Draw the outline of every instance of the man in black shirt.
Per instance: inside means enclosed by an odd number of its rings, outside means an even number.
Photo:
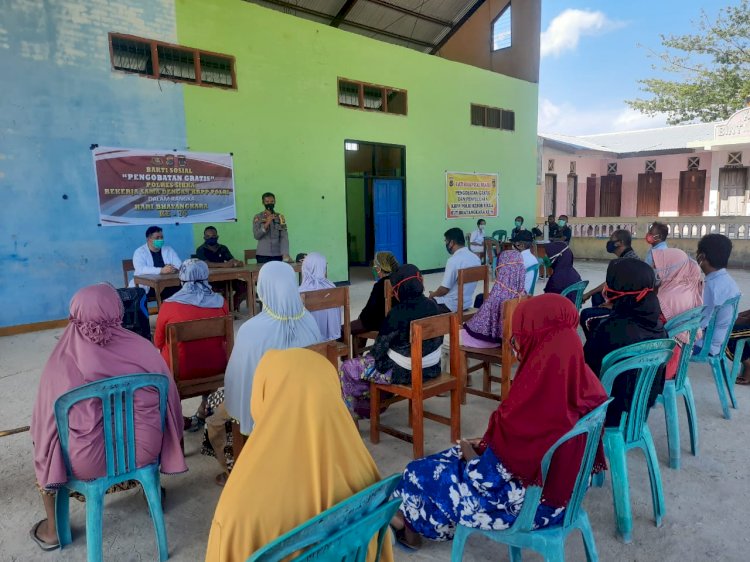
[[[208,262],[209,267],[217,267],[221,268],[234,267],[240,267],[244,265],[242,262],[234,258],[230,250],[224,245],[218,243],[219,238],[217,229],[213,226],[209,226],[204,229],[204,244],[197,248],[196,253],[197,258],[202,260]],[[242,282],[238,281],[232,281],[232,288],[234,292],[233,303],[233,309],[238,310],[240,302],[246,298],[246,288]],[[226,288],[229,282],[216,282],[211,285],[217,289]]]

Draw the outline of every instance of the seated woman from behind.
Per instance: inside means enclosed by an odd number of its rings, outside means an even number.
[[[544,290],[545,293],[551,293],[560,294],[571,285],[581,281],[581,277],[574,267],[574,256],[568,244],[564,242],[553,242],[544,246],[550,261],[553,272],[546,284]],[[571,302],[575,302],[575,295],[567,295]]]
[[[334,283],[327,279],[327,265],[326,258],[319,253],[311,252],[306,255],[303,261],[302,270],[303,279],[299,289],[300,293],[324,289],[335,288]],[[314,311],[310,312],[318,326],[324,340],[338,340],[341,336],[341,327],[342,313],[340,307]]]
[[[169,349],[166,338],[168,325],[180,322],[225,316],[229,314],[228,307],[222,295],[213,292],[208,282],[209,270],[205,262],[198,259],[189,259],[181,263],[179,275],[183,287],[171,297],[165,300],[159,310],[154,338],[154,344],[160,351],[167,364],[172,368]],[[223,374],[227,365],[226,340],[220,336],[178,344],[179,380],[183,381]],[[205,395],[198,410],[192,418],[186,418],[185,428],[195,432],[204,425],[206,416]]]
[[[229,446],[226,424],[233,419],[239,421],[241,434],[249,435],[253,428],[253,420],[250,410],[251,397],[256,367],[266,351],[270,349],[286,349],[292,347],[304,347],[324,341],[312,315],[304,309],[299,293],[295,273],[290,265],[282,262],[268,262],[261,268],[258,279],[258,296],[263,306],[262,311],[241,326],[235,339],[235,344],[225,374],[225,388],[209,396],[208,403],[211,413],[207,419],[207,425],[204,441],[203,454],[216,457],[223,472],[216,477],[216,484],[224,485],[233,461],[232,450]]]
[[[469,347],[482,348],[492,348],[501,346],[503,334],[503,305],[505,301],[525,295],[525,285],[526,273],[523,259],[519,251],[513,250],[506,250],[499,255],[495,283],[487,299],[473,317],[465,323],[460,335],[461,344]]]
[[[388,384],[411,384],[411,355],[410,332],[411,321],[439,314],[437,303],[423,295],[424,287],[421,274],[416,266],[404,263],[391,277],[393,288],[395,304],[383,322],[371,353],[344,361],[339,371],[344,399],[354,418],[370,418],[369,385],[370,381]],[[436,377],[440,374],[441,347],[443,336],[424,341],[422,363],[424,381]]]
[[[351,323],[351,333],[353,338],[354,354],[358,356],[358,350],[366,344],[366,340],[355,336],[365,332],[378,330],[385,318],[385,281],[390,279],[390,276],[398,270],[399,264],[391,252],[382,251],[375,254],[372,270],[375,281],[368,299],[358,318]]]
[[[397,530],[397,539],[413,547],[418,546],[422,537],[438,541],[451,540],[458,524],[485,530],[502,530],[512,526],[523,505],[525,488],[531,485],[541,485],[541,462],[548,449],[584,416],[608,399],[600,382],[584,362],[582,345],[577,333],[578,313],[568,300],[556,295],[542,295],[521,303],[514,314],[512,345],[520,362],[508,397],[491,416],[483,439],[465,440],[444,452],[410,462],[394,495],[403,498],[403,503],[392,524]],[[583,453],[582,443],[572,442],[562,446],[555,454],[545,484],[541,502],[534,523],[539,527],[560,524],[575,483]],[[605,469],[605,458],[600,444],[594,468],[595,472]]]
[[[661,310],[660,320],[665,324],[674,317],[689,310],[703,305],[703,275],[699,265],[682,250],[675,248],[653,249],[652,258],[656,275],[660,282],[658,289],[657,296]],[[689,332],[684,332],[676,336],[677,346],[672,358],[666,368],[666,380],[675,378],[683,347],[689,342]]]
[[[221,495],[212,522],[205,561],[243,561],[260,548],[327,509],[380,480],[376,465],[363,443],[342,401],[334,367],[321,355],[305,349],[290,349],[285,351],[269,350],[258,364],[254,379],[250,406],[255,427]],[[391,542],[386,538],[380,560],[392,562]],[[375,545],[371,543],[369,560],[375,560]]]
[[[64,393],[91,382],[134,373],[155,373],[167,375],[169,382],[166,423],[162,433],[158,392],[152,388],[144,388],[135,392],[134,408],[136,463],[140,468],[160,459],[161,471],[167,475],[188,471],[180,444],[183,434],[181,405],[176,387],[167,366],[150,341],[121,327],[123,311],[121,300],[114,288],[106,283],[84,287],[76,293],[70,302],[70,321],[54,349],[42,373],[32,415],[31,432],[34,448],[34,461],[37,483],[42,495],[46,518],[35,525],[31,532],[32,539],[44,550],[58,548],[55,513],[55,492],[68,481],[55,420],[54,404]],[[69,413],[70,430],[68,451],[73,474],[79,480],[93,480],[106,474],[102,413],[101,406],[83,402],[73,406]],[[127,489],[131,483],[125,483],[118,488]]]
[[[613,351],[632,344],[655,339],[667,338],[667,334],[660,319],[661,311],[657,297],[654,292],[655,282],[654,270],[643,261],[632,258],[612,260],[608,267],[603,295],[612,306],[612,313],[598,325],[584,346],[586,362],[593,371],[601,378],[601,366],[606,355]],[[616,379],[611,392],[614,399],[608,408],[605,425],[610,428],[619,426],[622,413],[629,409],[635,392],[635,379],[624,374]],[[656,376],[648,401],[649,409],[655,402],[656,397],[664,388],[664,371]]]

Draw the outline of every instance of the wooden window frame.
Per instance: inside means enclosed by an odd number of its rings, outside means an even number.
[[[515,111],[498,107],[489,106],[481,104],[470,103],[470,125],[477,127],[487,128],[500,131],[515,132]],[[501,112],[500,127],[492,127],[488,125],[488,118],[487,114],[488,110],[495,110]],[[482,126],[472,123],[472,112],[475,108],[479,108],[484,109],[484,117]],[[514,127],[511,129],[503,128],[502,124],[503,120],[502,117],[504,113],[512,113],[513,117]]]
[[[114,32],[108,32],[108,40],[110,55],[110,60],[113,71],[131,74],[151,79],[162,80],[167,80],[177,83],[182,83],[226,90],[237,90],[236,65],[236,60],[234,56],[221,53],[193,48],[133,35]],[[114,67],[114,50],[112,44],[113,38],[135,41],[149,44],[151,49],[151,57],[153,70],[151,74],[132,72]],[[168,76],[161,76],[158,53],[158,46],[183,51],[192,52],[195,71],[195,80],[189,80]],[[225,59],[230,63],[231,85],[224,85],[212,82],[203,82],[201,78],[201,55],[205,55]]]
[[[377,113],[404,117],[408,116],[408,92],[406,89],[355,80],[340,76],[337,79],[337,95],[336,100],[339,107],[364,111],[370,113]],[[359,106],[339,103],[341,81],[358,86]],[[404,113],[388,112],[388,91],[403,93],[405,97],[404,108]],[[365,87],[379,89],[381,93],[381,108],[368,108],[364,106],[365,97],[363,92]]]

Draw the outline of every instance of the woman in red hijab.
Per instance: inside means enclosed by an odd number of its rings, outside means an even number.
[[[608,396],[598,379],[585,363],[581,341],[577,333],[578,315],[576,308],[569,300],[556,294],[545,294],[525,301],[519,305],[513,318],[511,342],[520,362],[509,396],[490,417],[488,428],[482,440],[463,440],[451,449],[410,463],[395,494],[403,499],[403,503],[392,523],[401,542],[411,547],[418,546],[421,536],[434,540],[451,540],[457,524],[485,530],[501,530],[512,526],[522,507],[527,486],[541,484],[541,460],[548,449],[582,417],[607,400]],[[561,523],[577,476],[585,442],[581,438],[562,446],[554,456],[535,521],[537,528]],[[601,445],[594,468],[595,473],[606,467]]]

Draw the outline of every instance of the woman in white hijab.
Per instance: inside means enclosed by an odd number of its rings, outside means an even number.
[[[215,411],[207,420],[207,436],[223,472],[216,479],[217,484],[224,486],[230,467],[225,453],[227,437],[225,423],[233,418],[239,422],[241,434],[248,435],[252,431],[253,421],[250,411],[250,403],[255,369],[265,352],[270,349],[284,350],[289,348],[304,347],[324,341],[312,315],[304,309],[298,290],[295,271],[288,264],[281,262],[270,262],[263,265],[258,278],[258,296],[263,306],[262,312],[244,323],[240,328],[235,339],[235,344],[225,374],[225,388],[209,397],[209,405]]]
[[[299,288],[299,293],[324,289],[335,288],[334,283],[327,279],[327,262],[325,257],[321,254],[313,252],[308,254],[304,259],[302,267],[303,281]],[[331,308],[331,309],[312,311],[311,313],[319,328],[322,336],[325,341],[336,340],[341,337],[341,307]]]

